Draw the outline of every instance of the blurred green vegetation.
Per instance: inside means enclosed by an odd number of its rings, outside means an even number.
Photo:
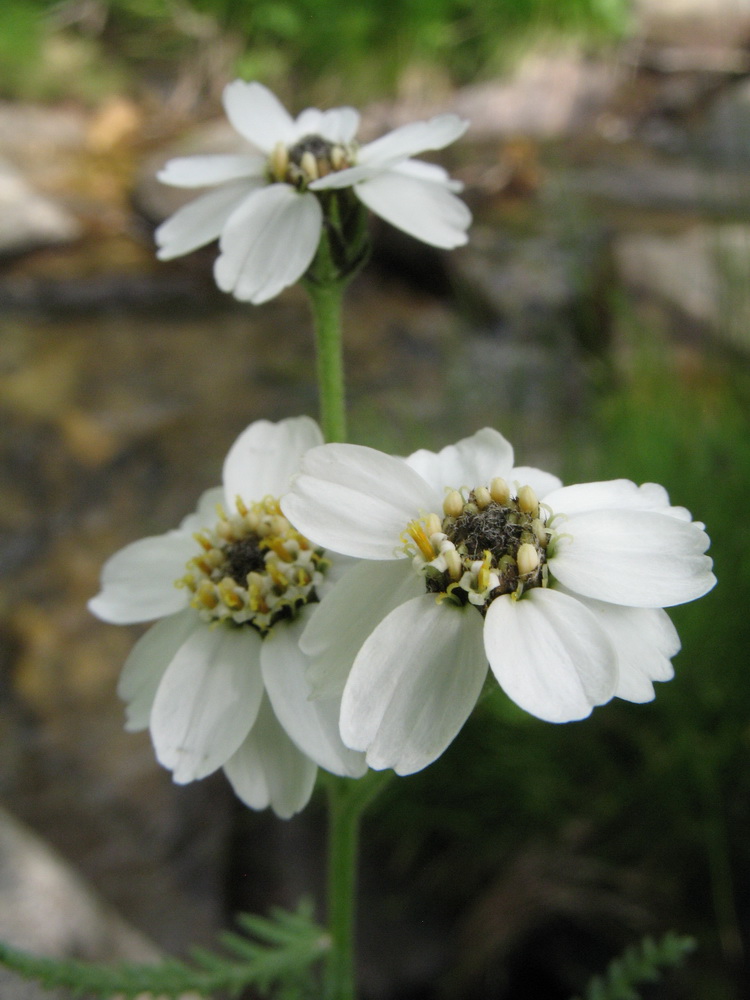
[[[71,96],[88,100],[126,84],[135,89],[148,82],[158,86],[191,65],[194,72],[256,77],[275,87],[285,82],[291,88],[314,84],[325,94],[358,100],[394,88],[407,66],[434,66],[447,81],[464,82],[497,70],[532,37],[564,34],[593,42],[617,37],[628,27],[630,0],[411,0],[407,2],[331,0],[9,0],[0,7],[0,94],[5,97],[53,98]]]
[[[549,1000],[581,990],[591,971],[643,935],[671,929],[694,934],[700,944],[678,991],[658,996],[737,998],[743,994],[750,866],[750,767],[750,675],[747,668],[750,628],[750,526],[743,516],[745,492],[750,481],[750,372],[744,358],[723,359],[675,349],[632,319],[628,370],[603,380],[584,420],[570,428],[564,482],[622,478],[666,484],[673,502],[685,506],[708,526],[718,584],[703,600],[669,610],[682,640],[673,682],[656,685],[656,700],[643,706],[616,700],[596,710],[588,720],[557,727],[541,722],[519,711],[497,688],[482,704],[451,749],[428,770],[393,784],[373,824],[398,878],[411,879],[413,917],[425,920],[441,906],[457,928],[450,964],[459,970],[445,996],[533,996],[523,988],[514,993],[507,938],[522,953],[535,952],[538,994]],[[536,982],[528,968],[519,973],[527,988]]]

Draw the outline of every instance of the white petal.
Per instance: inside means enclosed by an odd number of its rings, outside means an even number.
[[[442,495],[435,493],[422,478],[401,459],[362,446],[343,444],[329,444],[308,451],[303,459],[300,474],[294,478],[290,492],[281,501],[282,510],[299,531],[314,542],[344,554],[363,558],[390,559],[396,557],[401,535],[410,521],[418,517],[421,511],[428,512],[442,503]]]
[[[653,681],[668,681],[675,675],[670,659],[680,651],[680,642],[677,632],[667,613],[661,609],[623,607],[581,597],[580,602],[591,611],[599,624],[606,633],[617,653],[619,674],[615,696],[633,702],[641,703],[654,699]]]
[[[685,522],[667,514],[648,511],[619,509],[580,513],[554,523],[560,534],[548,563],[553,576],[573,592],[604,601],[636,607],[668,607],[698,598],[710,590],[716,582],[711,569],[711,559],[703,554],[711,541],[697,524]]]
[[[512,469],[508,477],[509,483],[513,486],[520,487],[526,485],[531,486],[539,499],[545,499],[549,493],[560,488],[561,482],[558,477],[548,472],[531,467],[519,466]]]
[[[346,187],[371,179],[393,165],[423,151],[442,149],[461,136],[469,124],[451,113],[435,117],[427,122],[409,123],[362,147],[358,153],[356,166],[331,174],[312,184],[310,189],[317,190]],[[441,178],[440,185],[445,186]]]
[[[670,507],[668,494],[665,488],[656,483],[646,483],[639,486],[629,480],[622,479],[608,481],[579,484],[561,488],[548,495],[545,499],[555,513],[575,514],[596,510],[611,509],[650,510],[676,517],[681,520],[690,520],[690,515],[683,507]]]
[[[425,592],[424,579],[414,571],[408,559],[357,562],[323,598],[313,610],[299,644],[311,661],[306,676],[314,697],[329,697],[341,695],[356,655],[369,635],[390,612],[409,599]]]
[[[311,135],[319,136],[333,143],[349,143],[354,138],[359,124],[359,113],[352,107],[340,107],[323,112],[315,108],[306,109],[297,118],[295,124],[295,138],[299,140]]]
[[[127,702],[126,715],[126,730],[137,731],[148,728],[151,710],[161,680],[167,668],[177,652],[195,629],[206,627],[193,609],[188,608],[158,622],[147,631],[134,646],[125,663],[118,684],[118,695]]]
[[[217,239],[229,218],[248,194],[262,185],[258,182],[243,181],[228,184],[200,196],[181,208],[156,229],[154,237],[159,248],[157,254],[159,260],[169,260],[188,253]]]
[[[222,487],[214,487],[205,491],[200,498],[195,512],[186,516],[180,524],[180,530],[187,533],[191,536],[200,529],[214,525],[217,520],[217,505],[225,503],[224,491]]]
[[[359,126],[360,117],[358,112],[350,106],[345,106],[331,110],[324,112],[319,134],[330,142],[346,144],[353,140]]]
[[[176,653],[165,673],[158,690],[151,714],[151,733],[157,757],[161,764],[173,771],[174,781],[181,784],[202,778],[219,768],[240,746],[254,722],[264,692],[260,666],[260,636],[250,628],[209,627],[206,623],[203,629],[195,629]]]
[[[442,149],[459,138],[468,128],[469,122],[453,114],[441,114],[426,122],[413,122],[400,127],[361,148],[359,152],[358,162],[371,164],[378,163],[385,164],[408,158],[423,151]]]
[[[148,621],[171,614],[184,608],[188,602],[185,590],[175,587],[175,581],[184,575],[187,562],[195,555],[195,542],[189,534],[180,530],[174,530],[162,535],[145,538],[128,545],[113,555],[103,566],[101,581],[101,592],[88,602],[89,610],[100,619],[115,624],[127,624]]]
[[[286,732],[297,746],[318,765],[335,774],[359,777],[368,769],[363,755],[344,746],[339,733],[340,697],[311,700],[311,691],[305,676],[309,661],[299,648],[298,642],[304,622],[299,619],[292,624],[278,623],[263,641],[261,652],[261,664],[266,690],[277,718]]]
[[[513,461],[513,449],[509,442],[498,432],[490,428],[483,428],[472,436],[444,448],[437,454],[424,449],[415,452],[406,459],[407,464],[421,475],[442,496],[444,488],[459,489],[464,485],[470,489],[480,485],[488,485],[492,477],[509,475]]]
[[[396,173],[436,183],[441,183],[455,193],[460,193],[464,187],[463,182],[451,178],[447,171],[439,165],[419,160],[409,159],[392,165],[388,169]]]
[[[608,701],[614,694],[617,681],[617,655],[611,643],[591,612],[573,597],[550,589],[535,588],[516,601],[508,594],[491,602],[485,619],[484,638],[486,652],[492,670],[505,693],[518,705],[531,714],[546,721],[559,723],[583,718],[589,715],[594,706]]]
[[[442,184],[432,183],[391,172],[384,173],[355,185],[355,193],[366,206],[390,224],[427,244],[444,249],[450,249],[465,244],[468,239],[466,232],[472,220],[471,213],[466,205]]]
[[[260,303],[268,300],[299,279],[311,263],[319,244],[322,222],[322,211],[316,196],[301,194],[287,184],[275,184],[253,192],[231,216],[222,232],[220,242],[221,255],[216,262],[214,272],[217,283],[223,291],[233,293],[239,300]]]
[[[342,699],[341,731],[344,742],[357,749],[366,750],[368,763],[375,769],[392,768],[399,774],[408,774],[422,769],[442,754],[458,733],[474,707],[487,673],[487,664],[482,645],[482,618],[472,606],[458,608],[446,602],[438,606],[434,595],[424,594],[405,603],[389,614],[364,644],[355,662]]]
[[[223,473],[225,500],[229,510],[234,510],[235,499],[238,495],[247,502],[259,501],[268,495],[278,498],[289,486],[292,475],[299,470],[301,458],[308,449],[323,443],[323,436],[317,424],[308,416],[284,419],[277,423],[262,420],[254,422],[242,432],[232,445],[225,459]]]
[[[223,154],[221,155],[200,155],[177,158],[168,161],[162,170],[157,173],[158,181],[172,186],[188,188],[210,186],[244,178],[264,180],[266,161],[264,157],[250,154]]]
[[[239,798],[253,809],[259,810],[270,806],[280,818],[287,819],[302,809],[308,802],[313,790],[317,769],[316,765],[301,753],[288,737],[276,719],[267,698],[264,697],[253,728],[241,746],[224,765],[225,772]]]
[[[223,103],[228,119],[235,129],[258,149],[268,155],[280,141],[285,144],[295,137],[294,121],[284,107],[270,90],[258,83],[236,80],[226,86],[223,93]]]

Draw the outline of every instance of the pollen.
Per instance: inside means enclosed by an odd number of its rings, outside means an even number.
[[[487,485],[480,485],[468,493],[452,489],[447,492],[443,504],[443,519],[433,512],[407,525],[405,550],[415,567],[424,577],[427,591],[455,604],[471,604],[484,614],[492,601],[506,593],[518,599],[526,590],[547,585],[547,550],[550,532],[546,524],[547,508],[541,508],[535,492],[529,485],[521,486],[514,497],[508,482],[497,476]]]
[[[332,173],[347,169],[356,163],[356,143],[334,143],[320,136],[311,134],[304,137],[290,147],[278,142],[267,160],[267,175],[270,183],[287,183],[301,190],[305,190],[313,181]]]
[[[195,536],[199,551],[187,565],[185,575],[175,583],[192,593],[190,603],[205,621],[254,628],[264,636],[278,620],[295,616],[303,606],[318,601],[317,589],[329,564],[323,553],[295,530],[281,512],[277,499],[268,496],[260,502],[247,505],[238,497],[235,501],[235,511],[228,515],[221,506],[217,507],[217,521],[213,528],[203,530]]]

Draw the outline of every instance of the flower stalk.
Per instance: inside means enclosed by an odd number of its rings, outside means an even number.
[[[325,973],[325,1000],[356,1000],[355,967],[355,931],[358,845],[361,820],[365,810],[393,776],[393,772],[371,771],[357,781],[350,781],[320,772],[328,787],[328,926],[332,942]]]

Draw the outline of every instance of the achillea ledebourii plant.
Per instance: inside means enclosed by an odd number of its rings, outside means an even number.
[[[316,327],[323,432],[308,418],[253,423],[234,443],[224,463],[223,487],[207,492],[176,530],[131,544],[108,560],[91,611],[113,624],[158,620],[134,647],[119,681],[130,730],[149,728],[158,760],[183,784],[223,768],[240,799],[289,818],[310,799],[318,767],[330,772],[330,851],[328,936],[304,926],[302,953],[288,934],[295,918],[252,924],[272,944],[269,952],[240,941],[241,971],[207,958],[216,988],[269,984],[326,954],[324,995],[331,1000],[354,999],[353,922],[357,823],[378,785],[377,769],[407,774],[425,767],[445,751],[473,710],[490,670],[512,701],[541,719],[559,723],[583,718],[613,696],[640,703],[654,697],[653,681],[669,680],[680,639],[663,608],[699,597],[714,585],[706,531],[682,508],[671,506],[663,487],[620,480],[563,487],[557,477],[537,469],[514,466],[513,449],[498,432],[486,429],[439,452],[417,451],[405,460],[344,443],[345,428],[339,315],[343,288],[367,255],[366,209],[432,246],[450,248],[464,244],[471,215],[455,194],[461,187],[441,167],[412,158],[423,151],[442,149],[461,135],[467,124],[452,114],[409,125],[362,146],[355,141],[360,116],[352,108],[308,109],[293,119],[262,84],[234,81],[223,93],[230,124],[250,143],[246,154],[181,158],[168,162],[159,178],[178,187],[212,187],[158,227],[159,258],[171,259],[219,239],[216,283],[239,299],[259,304],[301,279],[310,294]],[[164,980],[150,970],[138,981],[129,973],[127,988],[164,990]],[[173,996],[195,984],[172,962]],[[53,982],[80,984],[60,973]]]

